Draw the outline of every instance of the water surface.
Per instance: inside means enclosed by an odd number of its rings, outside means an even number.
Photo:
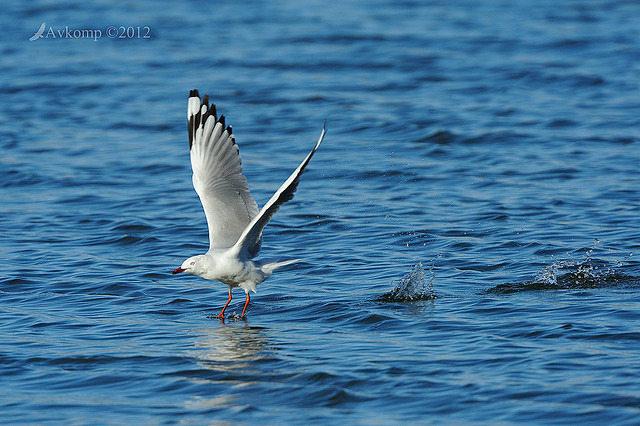
[[[0,285],[0,405],[5,423],[219,423],[504,423],[635,424],[640,416],[640,297],[638,165],[640,161],[639,6],[630,1],[582,2],[340,2],[252,2],[242,5],[160,2],[121,5],[39,1],[9,5],[1,16],[0,179],[0,248],[4,261]],[[253,195],[261,206],[312,147],[326,118],[329,133],[304,175],[295,199],[281,209],[264,232],[263,257],[301,257],[303,261],[277,271],[252,299],[246,320],[212,320],[226,300],[226,287],[191,276],[177,277],[170,274],[188,256],[204,252],[208,245],[205,219],[191,183],[186,126],[186,99],[191,88],[209,94],[234,130]],[[150,27],[150,37],[107,38],[108,27]],[[101,39],[50,36],[66,29],[102,29]],[[238,291],[227,312],[241,312],[244,296]],[[28,41],[45,22],[43,37]]]

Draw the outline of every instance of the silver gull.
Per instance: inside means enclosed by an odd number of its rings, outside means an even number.
[[[324,126],[316,144],[302,162],[260,210],[250,193],[246,178],[242,173],[242,164],[231,126],[225,126],[225,115],[217,116],[215,105],[209,106],[208,94],[201,100],[197,90],[192,90],[189,97],[187,114],[193,185],[201,201],[208,224],[210,246],[206,253],[188,258],[172,274],[187,273],[197,275],[208,280],[216,280],[228,285],[228,301],[216,318],[224,318],[224,313],[232,298],[231,290],[238,286],[246,292],[246,299],[241,316],[244,317],[250,299],[249,291],[256,292],[256,286],[271,276],[275,269],[296,262],[301,259],[275,260],[253,260],[261,248],[262,231],[281,205],[293,198],[302,173],[322,141],[326,130]]]

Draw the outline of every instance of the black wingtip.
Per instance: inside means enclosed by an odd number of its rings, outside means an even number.
[[[188,118],[188,126],[189,146],[191,150],[194,139],[196,130],[200,123],[201,116],[200,109],[193,115]],[[192,89],[194,90],[190,90],[189,99],[196,97],[199,99],[201,98],[197,89]]]
[[[207,106],[205,107],[207,108],[202,120],[202,123],[206,123],[209,117],[212,115],[217,122],[217,118],[215,104],[212,104],[209,108],[208,101],[208,95],[205,95],[203,101],[203,105]]]
[[[215,122],[219,122],[226,131],[232,136],[232,125],[226,126],[225,121],[225,117],[223,114],[218,118],[216,107],[213,103],[209,106],[209,97],[206,93],[202,99],[201,106],[204,105],[206,107],[203,115],[201,107],[188,119],[189,147],[191,148],[195,138],[196,131],[200,125],[206,123],[209,117],[213,116]],[[201,98],[197,89],[194,89],[190,91],[190,98],[194,97]],[[235,137],[231,139],[235,144]]]

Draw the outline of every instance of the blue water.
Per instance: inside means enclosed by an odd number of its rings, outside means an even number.
[[[0,18],[0,188],[0,254],[0,408],[2,423],[125,424],[187,423],[302,424],[559,424],[638,424],[640,417],[640,84],[640,4],[632,1],[328,2],[324,1],[180,2],[34,1],[6,4]],[[194,87],[208,94],[233,127],[253,195],[261,206],[312,147],[326,118],[329,132],[304,175],[295,199],[282,208],[265,231],[262,257],[301,257],[302,262],[278,270],[252,298],[246,320],[209,318],[226,302],[226,286],[191,276],[170,275],[187,258],[208,248],[205,218],[191,184],[186,123],[186,96]],[[241,312],[244,293],[237,291],[227,313]],[[82,30],[102,30],[101,38],[82,36]],[[43,37],[29,41],[44,21]],[[120,39],[105,34],[112,25]]]

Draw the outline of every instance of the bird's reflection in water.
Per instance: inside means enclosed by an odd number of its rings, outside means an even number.
[[[260,366],[262,362],[274,359],[273,348],[268,346],[264,328],[251,326],[245,321],[236,321],[232,319],[220,324],[211,325],[211,328],[190,330],[197,338],[192,349],[188,351],[188,355],[192,357],[200,368],[195,375],[191,375],[190,380],[198,385],[196,393],[184,405],[191,410],[212,409],[230,409],[234,411],[241,410],[251,405],[246,399],[244,390],[256,384],[264,374],[264,370]]]
[[[265,329],[260,327],[254,327],[243,321],[237,321],[231,320],[209,329],[193,330],[201,336],[195,343],[192,355],[199,360],[197,364],[204,368],[220,371],[239,372],[246,368],[251,368],[252,364],[259,360],[271,357],[269,353],[263,350],[267,345],[267,340],[264,334]]]

